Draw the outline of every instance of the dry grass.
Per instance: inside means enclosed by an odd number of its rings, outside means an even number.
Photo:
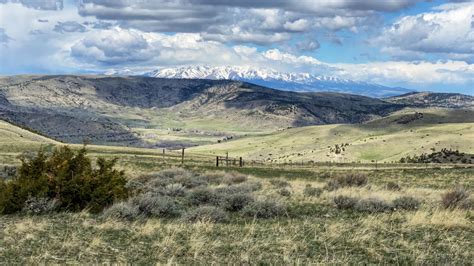
[[[306,197],[302,194],[307,184],[322,189],[327,180],[286,179],[290,184],[287,188],[291,193],[291,197],[284,197],[278,194],[279,188],[267,180],[252,175],[247,182],[262,182],[263,188],[254,192],[256,199],[270,198],[287,202],[290,209],[288,216],[262,220],[242,216],[240,212],[230,214],[230,222],[224,224],[201,221],[190,223],[179,218],[167,219],[150,218],[131,222],[100,218],[85,212],[73,214],[65,213],[46,216],[0,216],[0,264],[61,264],[68,263],[83,264],[114,263],[155,264],[218,264],[224,262],[238,264],[258,263],[265,264],[340,264],[356,263],[363,264],[468,264],[474,260],[474,253],[468,248],[474,244],[473,216],[470,210],[448,210],[441,208],[441,195],[451,188],[450,174],[438,177],[425,184],[424,179],[410,179],[411,185],[404,184],[401,191],[387,190],[384,182],[372,178],[367,186],[342,188],[331,192],[325,190],[320,197]],[[364,213],[351,210],[337,210],[331,200],[338,194],[366,199],[376,197],[388,202],[402,196],[413,196],[423,201],[419,210],[412,211],[403,210],[381,213]],[[214,188],[228,186],[221,184],[210,186]]]
[[[450,210],[436,209],[431,211],[424,210],[420,210],[413,213],[408,213],[406,216],[406,224],[409,226],[430,227],[437,226],[435,227],[454,228],[458,227],[463,228],[472,228],[473,224],[468,218],[468,212],[461,210]]]

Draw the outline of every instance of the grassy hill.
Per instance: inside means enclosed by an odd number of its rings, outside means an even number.
[[[418,109],[411,109],[398,112],[388,117],[371,121],[361,125],[327,125],[288,129],[272,134],[240,138],[240,139],[217,144],[191,148],[189,151],[222,155],[228,152],[233,156],[242,156],[247,159],[261,160],[278,162],[321,161],[336,161],[340,162],[363,161],[397,161],[402,157],[424,153],[430,153],[434,150],[440,150],[444,148],[462,151],[468,153],[474,153],[474,112],[470,110]]]
[[[474,96],[466,95],[455,93],[444,93],[422,92],[413,92],[397,96],[386,98],[387,101],[393,103],[402,104],[413,107],[430,107],[453,108],[474,108]]]
[[[300,93],[276,90],[242,82],[230,81],[170,79],[139,77],[67,76],[16,76],[0,78],[0,119],[31,128],[46,135],[66,142],[81,143],[85,138],[96,144],[127,145],[139,147],[169,147],[188,146],[212,143],[226,136],[241,135],[269,132],[282,128],[335,123],[358,123],[389,114],[393,111],[401,109],[403,105],[391,103],[378,99],[354,95],[335,93]]]
[[[85,140],[95,144],[113,145],[155,148],[174,148],[194,146],[215,143],[219,140],[243,136],[267,134],[283,128],[330,124],[348,124],[361,123],[385,116],[408,107],[440,107],[459,108],[472,107],[472,96],[454,94],[416,93],[390,98],[384,100],[355,95],[336,93],[301,93],[271,89],[244,82],[217,80],[167,79],[140,77],[74,76],[14,76],[0,78],[0,119],[30,128],[54,139],[70,143],[81,143]]]

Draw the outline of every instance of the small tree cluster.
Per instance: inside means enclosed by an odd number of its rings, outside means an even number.
[[[54,200],[58,210],[77,211],[87,209],[93,212],[99,212],[105,207],[112,204],[116,200],[127,198],[126,180],[123,172],[115,169],[116,160],[97,159],[97,167],[93,168],[91,160],[86,156],[87,152],[85,148],[75,151],[65,145],[54,150],[50,156],[41,148],[35,157],[29,158],[25,156],[21,156],[21,165],[16,176],[12,180],[0,183],[0,213],[10,214],[21,211],[26,205],[31,207],[35,204],[26,200],[34,198],[44,200],[42,201]]]

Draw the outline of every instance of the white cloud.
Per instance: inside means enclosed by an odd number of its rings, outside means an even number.
[[[0,43],[3,44],[7,44],[11,39],[7,34],[5,30],[6,29],[0,28]]]
[[[363,64],[334,64],[340,69],[335,73],[339,76],[342,76],[351,79],[380,83],[399,84],[410,84],[415,87],[424,86],[429,86],[435,84],[452,84],[463,85],[470,84],[474,85],[474,65],[461,61],[445,61],[429,62],[425,61],[419,62],[395,61],[387,62],[375,62]]]
[[[461,57],[474,59],[474,29],[473,25],[474,21],[474,4],[470,3],[465,3],[461,4],[449,4],[441,6],[431,12],[423,13],[413,16],[406,16],[401,18],[392,25],[384,30],[381,36],[374,40],[374,44],[383,46],[382,52],[387,52],[398,58],[407,58],[411,56],[416,56],[417,58],[426,54],[435,54],[443,58],[460,59]]]
[[[310,24],[308,20],[304,19],[297,19],[299,20],[292,21],[288,21],[282,26],[286,29],[292,31],[303,31],[307,30],[310,26]]]

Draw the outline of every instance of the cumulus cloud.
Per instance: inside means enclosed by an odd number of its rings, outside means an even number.
[[[58,22],[55,26],[53,30],[54,31],[60,33],[80,32],[84,32],[86,31],[86,27],[83,25],[75,21],[68,21],[64,22]]]
[[[0,4],[5,3],[19,3],[25,6],[25,7],[42,10],[59,10],[63,9],[63,0],[0,0]]]
[[[296,47],[299,50],[305,52],[309,52],[314,51],[320,48],[321,45],[320,44],[317,40],[306,39],[303,41],[297,42]]]
[[[355,32],[373,22],[377,18],[376,11],[393,11],[405,8],[415,3],[417,1],[400,0],[378,1],[332,0],[323,1],[301,0],[262,0],[256,1],[172,0],[80,0],[79,13],[84,16],[92,16],[101,20],[116,20],[122,28],[133,28],[145,31],[166,32],[201,33],[204,38],[226,42],[237,42],[263,44],[279,42],[284,42],[292,38],[292,34],[296,34],[300,32],[349,30]]]
[[[469,84],[473,85],[474,69],[474,65],[461,61],[453,61],[441,61],[433,62],[421,61],[417,62],[399,61],[376,62],[361,64],[335,64],[339,69],[335,74],[346,77],[350,79],[361,80],[378,83],[405,84],[410,84],[415,87],[437,84]]]
[[[0,43],[2,44],[6,44],[11,40],[12,40],[6,33],[5,29],[1,28],[0,29]]]
[[[430,12],[423,13],[413,16],[406,16],[401,18],[392,25],[384,30],[381,36],[373,41],[375,45],[380,45],[383,47],[382,51],[386,52],[397,58],[408,58],[412,57],[416,59],[422,57],[428,53],[437,55],[447,59],[456,59],[463,58],[472,60],[474,57],[474,30],[473,23],[474,5],[470,4],[448,4],[439,7]]]
[[[153,57],[153,49],[141,33],[133,30],[122,30],[116,27],[115,29],[102,31],[100,35],[92,34],[74,44],[71,48],[71,56],[79,60],[84,62],[105,65],[113,65],[120,64],[124,62],[128,62],[132,64],[138,62],[147,61]]]
[[[0,35],[2,66],[2,73],[20,73],[25,70],[41,73],[88,72],[100,72],[106,69],[124,69],[153,70],[160,67],[191,65],[208,65],[215,66],[230,65],[272,68],[283,72],[305,72],[391,85],[410,86],[415,89],[426,84],[448,84],[467,87],[473,83],[473,3],[464,1],[442,5],[420,14],[401,17],[383,28],[386,18],[379,12],[392,12],[409,7],[417,2],[409,0],[366,1],[352,0],[240,0],[87,0],[67,1],[65,7],[59,0],[0,0]],[[342,49],[351,57],[361,57],[370,63],[359,64],[325,63],[331,56],[346,63],[335,49]],[[382,62],[386,57],[370,50],[381,48],[381,53],[392,55],[391,61]],[[373,38],[368,35],[381,33],[381,37]],[[316,58],[315,53],[319,48],[321,57]],[[341,44],[337,48],[327,43]]]
[[[86,37],[75,43],[70,49],[70,56],[79,62],[93,66],[101,65],[109,67],[126,68],[140,67],[144,70],[151,70],[166,66],[193,65],[230,65],[272,68],[280,71],[291,72],[307,72],[314,74],[335,76],[350,79],[385,84],[396,85],[409,84],[413,89],[434,84],[446,84],[467,86],[473,83],[474,66],[465,62],[452,60],[431,62],[425,61],[412,62],[408,61],[373,62],[360,64],[331,64],[323,62],[312,56],[304,56],[286,52],[275,48],[260,51],[254,47],[243,45],[228,46],[221,43],[204,39],[199,34],[189,33],[183,33],[171,35],[156,33],[147,33],[135,30],[123,29],[117,27],[110,30],[101,30],[97,32],[88,32]]]

